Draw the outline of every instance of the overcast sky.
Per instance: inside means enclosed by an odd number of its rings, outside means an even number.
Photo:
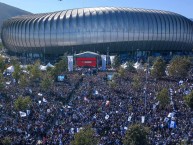
[[[77,8],[88,7],[107,6],[122,7],[139,8],[154,9],[171,11],[185,16],[189,18],[193,18],[193,0],[61,0],[63,1],[55,0],[0,0],[0,2],[5,3],[12,6],[34,13],[41,13],[57,11],[61,10]]]

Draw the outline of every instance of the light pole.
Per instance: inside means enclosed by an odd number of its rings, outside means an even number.
[[[108,61],[109,51],[109,47],[107,47],[107,58],[106,56],[107,62],[107,68],[108,66]]]
[[[145,76],[146,74],[145,79],[145,101],[144,99],[145,105],[145,114],[146,114],[147,100],[147,81],[148,77],[149,65],[149,50],[147,53],[147,63],[146,72]]]

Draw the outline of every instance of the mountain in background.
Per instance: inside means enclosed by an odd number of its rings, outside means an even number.
[[[3,21],[4,21],[12,17],[20,15],[24,15],[33,14],[29,12],[28,12],[12,6],[5,4],[0,2],[0,29],[3,23]]]

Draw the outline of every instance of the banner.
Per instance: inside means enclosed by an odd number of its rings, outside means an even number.
[[[73,71],[73,56],[67,56],[68,58],[68,69],[69,71]]]
[[[111,65],[113,65],[115,56],[110,56]]]
[[[101,55],[102,63],[102,70],[106,70],[106,55]]]

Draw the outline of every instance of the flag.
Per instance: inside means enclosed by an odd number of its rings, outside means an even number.
[[[175,113],[174,112],[170,112],[172,113],[169,113],[167,117],[171,118],[174,117]]]
[[[89,99],[88,101],[87,97],[84,97],[84,101],[89,103]]]
[[[47,103],[47,101],[43,96],[43,102],[46,103]]]
[[[38,96],[42,96],[44,94],[38,93]]]
[[[68,69],[69,71],[73,71],[73,56],[67,56],[68,58]]]
[[[177,126],[176,127],[176,122],[171,120],[169,124],[169,128],[176,128]]]
[[[22,117],[26,117],[27,114],[25,112],[19,111],[20,116]]]
[[[28,116],[30,114],[30,110],[26,110]]]
[[[141,118],[143,124],[145,121],[145,116],[143,116]]]
[[[111,65],[113,65],[115,56],[110,56]]]
[[[129,116],[128,118],[128,122],[130,122],[132,117],[133,116]]]
[[[110,105],[110,101],[108,99],[106,102],[106,106],[109,106]]]
[[[107,114],[105,117],[106,121],[107,120],[109,119],[109,115]]]
[[[101,55],[102,63],[102,70],[106,70],[106,55]]]

